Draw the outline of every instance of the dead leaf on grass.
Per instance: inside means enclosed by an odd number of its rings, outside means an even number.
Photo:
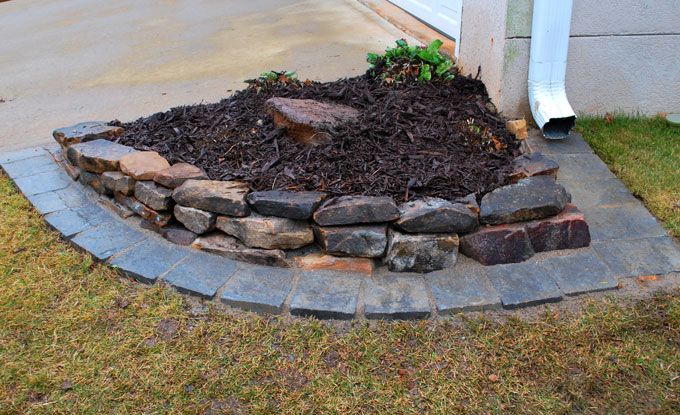
[[[179,321],[170,317],[169,319],[164,319],[159,322],[156,328],[156,331],[160,338],[166,341],[168,341],[174,338],[179,328]]]
[[[659,278],[655,275],[649,275],[645,276],[640,276],[636,279],[639,283],[643,283],[648,282],[655,281]]]

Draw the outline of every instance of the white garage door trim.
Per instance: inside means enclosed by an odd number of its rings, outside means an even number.
[[[462,0],[388,0],[446,35],[456,39],[456,49],[455,54],[458,55],[461,26],[462,4]]]

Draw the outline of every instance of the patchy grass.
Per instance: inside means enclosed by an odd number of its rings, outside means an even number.
[[[607,120],[600,118],[584,118],[579,120],[578,127],[584,137],[597,153],[636,196],[643,200],[652,213],[660,219],[674,236],[680,237],[680,128],[671,127],[664,120],[656,118],[634,118],[623,116],[616,116]]]
[[[160,287],[145,287],[121,278],[106,266],[96,264],[57,239],[4,176],[0,177],[0,414],[178,413],[329,414],[372,413],[395,414],[442,413],[671,413],[680,406],[680,293],[663,295],[628,308],[604,301],[590,306],[579,316],[561,316],[555,311],[532,323],[515,319],[499,324],[477,317],[456,325],[452,321],[342,324],[231,314],[190,305],[182,296]]]

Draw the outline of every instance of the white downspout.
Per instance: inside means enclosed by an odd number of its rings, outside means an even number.
[[[575,124],[576,115],[568,101],[565,88],[566,82],[566,70],[573,0],[534,0],[528,84],[529,101],[534,120],[547,139],[561,139],[567,137]]]

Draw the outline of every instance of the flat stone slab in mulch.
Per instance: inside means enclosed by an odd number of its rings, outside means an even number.
[[[55,161],[62,158],[58,145],[0,154],[0,166],[39,212],[47,223],[67,240],[99,260],[115,266],[127,275],[145,283],[163,282],[187,294],[256,312],[338,319],[365,317],[371,319],[412,319],[464,312],[522,308],[561,300],[570,296],[616,289],[624,279],[650,275],[661,275],[680,271],[680,249],[659,223],[592,152],[580,136],[575,133],[566,140],[546,142],[533,131],[525,144],[548,155],[561,165],[557,180],[572,190],[573,202],[580,206],[590,225],[593,241],[590,247],[566,251],[539,253],[524,263],[490,266],[484,266],[462,255],[453,267],[427,274],[395,273],[381,269],[371,276],[353,273],[276,268],[243,263],[173,244],[139,227],[139,218],[122,219],[102,204],[102,196],[70,179]]]

